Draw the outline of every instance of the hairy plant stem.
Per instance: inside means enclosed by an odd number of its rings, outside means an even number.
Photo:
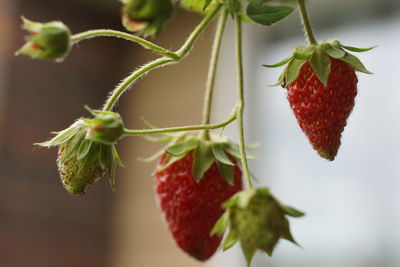
[[[71,37],[71,40],[74,45],[82,41],[97,37],[114,37],[123,39],[137,43],[141,45],[145,48],[164,56],[174,59],[178,59],[178,57],[175,53],[157,45],[142,38],[131,34],[119,31],[112,30],[106,29],[98,29],[94,30],[91,30],[76,34]]]
[[[220,16],[217,27],[212,48],[208,74],[207,78],[205,96],[204,101],[203,120],[202,124],[206,125],[210,123],[212,101],[216,74],[220,49],[228,15],[228,12],[226,8],[224,8]],[[209,129],[203,130],[203,139],[209,140],[210,138]]]
[[[237,103],[237,116],[236,116],[238,124],[239,147],[240,149],[241,160],[246,186],[249,189],[253,188],[248,166],[246,151],[244,133],[244,125],[243,121],[244,113],[245,102],[244,95],[243,67],[242,52],[242,19],[239,15],[235,17],[235,47],[236,57],[237,79],[238,98]]]
[[[190,131],[199,130],[205,130],[218,129],[224,127],[229,124],[233,122],[236,118],[236,114],[234,113],[225,121],[221,123],[217,124],[198,125],[188,126],[176,127],[164,128],[154,129],[134,130],[124,129],[124,135],[128,135],[132,136],[151,134],[156,134],[174,132]]]
[[[183,58],[191,51],[195,42],[204,30],[210,23],[216,15],[221,7],[221,3],[208,13],[194,30],[180,49],[173,54],[176,54],[176,58],[164,57],[154,60],[148,63],[140,68],[136,70],[127,77],[114,89],[104,105],[103,110],[108,111],[112,110],[118,100],[123,93],[139,78],[150,71],[165,65],[179,62]]]
[[[303,21],[304,29],[305,32],[308,38],[309,43],[312,45],[316,45],[318,44],[315,38],[310,22],[307,12],[305,4],[305,0],[298,0],[298,3],[300,8],[302,21]]]

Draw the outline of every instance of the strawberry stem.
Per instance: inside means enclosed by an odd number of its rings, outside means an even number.
[[[247,188],[249,189],[253,188],[248,166],[245,144],[244,131],[244,126],[243,119],[245,102],[244,97],[244,90],[243,71],[242,48],[242,19],[240,15],[235,17],[235,45],[236,57],[237,79],[238,86],[237,84],[238,93],[237,108],[238,133],[239,139],[239,146],[243,171],[246,184]]]
[[[305,4],[305,0],[298,0],[299,5],[301,13],[301,17],[303,22],[304,28],[304,30],[308,38],[309,43],[312,45],[316,45],[318,44],[315,38],[310,22],[307,12]]]
[[[214,9],[210,11],[198,25],[190,35],[183,45],[178,51],[174,53],[177,56],[173,58],[169,57],[162,57],[152,61],[148,63],[132,73],[121,82],[112,92],[106,102],[103,108],[104,111],[108,111],[112,110],[118,100],[123,93],[139,78],[150,71],[157,68],[170,64],[177,63],[189,53],[193,47],[194,44],[200,35],[211,22],[218,12],[222,5],[218,4]]]
[[[140,37],[127,33],[119,31],[112,30],[106,29],[98,29],[96,30],[91,30],[76,34],[71,37],[71,40],[74,45],[84,40],[87,40],[96,37],[114,37],[123,39],[137,43],[143,46],[144,48],[149,49],[163,56],[168,57],[174,59],[178,59],[178,55],[175,53],[157,45]]]
[[[176,127],[164,128],[152,129],[136,130],[124,129],[124,135],[133,136],[151,134],[157,134],[175,132],[191,131],[198,130],[209,130],[222,128],[226,126],[236,120],[236,113],[233,113],[227,120],[221,123],[216,124],[198,125],[188,126]]]
[[[214,85],[215,85],[215,80],[218,63],[219,54],[226,23],[228,15],[228,12],[226,8],[224,8],[220,16],[216,30],[211,55],[206,86],[205,96],[204,101],[203,120],[203,124],[206,125],[210,123],[211,111],[212,102]],[[210,139],[209,131],[207,128],[203,133],[203,137],[206,141]]]

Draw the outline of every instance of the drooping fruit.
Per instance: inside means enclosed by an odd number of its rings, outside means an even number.
[[[298,78],[293,82],[287,85],[288,94],[287,98],[301,128],[308,138],[314,149],[319,153],[321,157],[331,160],[335,158],[340,145],[340,139],[348,118],[354,106],[355,98],[357,94],[357,84],[358,80],[356,75],[354,69],[342,61],[330,58],[331,62],[331,70],[329,74],[327,87],[324,85],[313,70],[309,62],[305,63],[300,70]]]
[[[373,48],[356,48],[342,45],[339,41],[332,41],[309,46],[296,48],[292,56],[285,60],[275,65],[264,65],[267,67],[276,67],[288,64],[281,76],[279,83],[288,90],[288,100],[297,120],[299,125],[308,138],[313,147],[319,154],[322,157],[332,161],[336,156],[341,143],[341,136],[350,114],[353,109],[356,95],[357,95],[357,84],[358,80],[355,72],[358,71],[370,74],[365,68],[359,59],[344,50],[359,52],[367,51]]]
[[[219,246],[222,236],[210,236],[213,226],[223,213],[222,204],[236,193],[242,190],[242,174],[234,156],[230,153],[236,154],[236,146],[224,140],[215,142],[204,140],[196,136],[188,135],[183,138],[179,138],[176,143],[166,148],[166,152],[162,155],[155,174],[156,192],[169,229],[178,246],[191,256],[200,261],[205,261],[213,255]]]

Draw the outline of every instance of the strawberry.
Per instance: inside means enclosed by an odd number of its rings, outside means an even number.
[[[235,243],[239,241],[243,252],[249,267],[256,250],[261,250],[272,256],[273,251],[280,239],[285,239],[295,244],[297,244],[292,235],[290,229],[289,221],[286,216],[297,217],[303,217],[304,213],[293,208],[282,204],[271,194],[268,188],[259,188],[255,189],[247,189],[236,194],[224,203],[223,206],[226,210],[224,214],[217,222],[212,230],[212,234],[223,235],[229,225],[230,230],[222,246],[224,250],[231,248]]]
[[[211,236],[210,233],[215,223],[224,212],[222,204],[236,193],[242,190],[242,172],[236,163],[237,147],[229,142],[223,141],[213,142],[201,139],[196,136],[185,135],[184,139],[179,138],[179,141],[166,149],[166,153],[162,155],[155,175],[156,193],[170,231],[178,246],[191,256],[200,261],[204,261],[210,258],[218,248],[221,241],[221,236]]]
[[[85,190],[100,179],[104,174],[108,173],[111,186],[115,188],[115,175],[116,165],[123,166],[115,146],[116,141],[122,136],[123,124],[120,114],[89,109],[94,118],[90,119],[86,118],[81,118],[74,123],[70,127],[59,132],[55,132],[56,136],[50,140],[42,143],[35,144],[42,147],[52,147],[59,146],[57,163],[60,177],[64,187],[70,194],[75,195],[83,194]]]
[[[292,56],[285,60],[275,65],[264,65],[267,67],[275,67],[288,64],[279,81],[288,91],[288,100],[297,120],[299,125],[308,138],[314,149],[318,152],[320,156],[331,161],[336,157],[341,142],[341,135],[347,123],[347,120],[354,106],[355,98],[357,94],[357,84],[358,80],[355,71],[371,74],[356,57],[348,53],[346,50],[358,52],[368,51],[373,48],[362,49],[353,47],[344,46],[338,41],[332,41],[309,46],[296,48]]]

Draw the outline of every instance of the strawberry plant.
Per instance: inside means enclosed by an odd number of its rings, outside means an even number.
[[[270,26],[287,17],[294,11],[294,5],[298,4],[305,31],[310,45],[296,48],[291,56],[277,64],[265,67],[278,67],[287,64],[278,82],[287,89],[289,102],[301,128],[314,148],[323,158],[334,160],[340,145],[340,138],[353,107],[357,91],[357,81],[356,71],[370,73],[358,59],[350,53],[371,50],[342,45],[340,41],[317,42],[312,31],[304,1],[226,0],[121,0],[121,20],[126,29],[136,34],[105,29],[91,30],[74,34],[61,22],[38,23],[23,18],[23,28],[30,33],[26,42],[16,54],[24,54],[36,59],[52,60],[61,62],[79,42],[97,37],[115,37],[139,44],[161,56],[134,71],[112,90],[101,109],[92,110],[87,108],[93,118],[80,118],[66,129],[55,133],[54,137],[48,141],[36,144],[43,147],[59,147],[57,163],[62,184],[71,195],[81,195],[93,184],[107,174],[113,189],[116,185],[115,171],[117,166],[124,167],[116,149],[118,140],[131,136],[154,135],[150,140],[168,142],[164,149],[149,159],[160,159],[155,172],[156,193],[170,231],[178,246],[195,259],[204,261],[211,257],[220,246],[224,251],[239,242],[249,266],[256,250],[263,251],[271,256],[277,243],[281,238],[297,244],[291,232],[288,217],[302,217],[304,213],[281,203],[268,188],[254,188],[249,169],[243,117],[245,107],[242,44],[242,22],[247,22]],[[189,54],[202,32],[219,16],[210,61],[204,99],[203,122],[198,125],[166,128],[130,129],[126,128],[120,115],[115,111],[118,100],[137,80],[156,68],[178,63]],[[210,124],[214,84],[225,27],[228,19],[233,20],[235,27],[235,52],[237,80],[237,101],[229,117],[222,123]],[[167,25],[178,5],[188,11],[203,14],[203,18],[177,51],[170,51],[142,37],[157,37]],[[222,134],[213,134],[212,130],[221,130],[234,122],[238,125],[238,144],[234,143]]]

